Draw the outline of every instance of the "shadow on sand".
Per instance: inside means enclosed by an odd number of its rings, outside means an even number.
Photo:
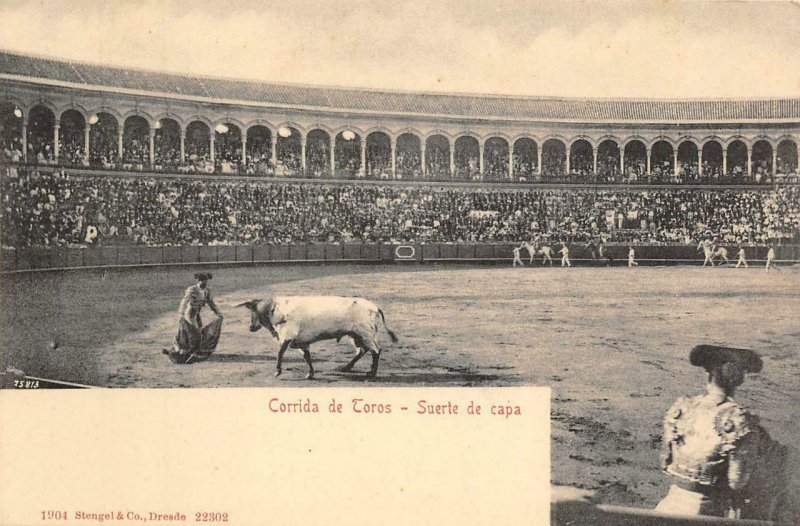
[[[426,373],[422,372],[408,373],[397,373],[383,374],[379,371],[376,378],[370,378],[366,376],[366,372],[351,372],[331,371],[326,373],[327,375],[334,376],[344,379],[354,381],[365,381],[378,383],[410,385],[423,384],[445,384],[470,385],[503,380],[504,378],[500,376],[475,373]]]
[[[513,381],[513,377],[507,375],[485,374],[464,370],[455,370],[443,372],[427,372],[423,371],[403,372],[383,372],[379,370],[377,378],[371,378],[366,375],[367,369],[355,369],[349,372],[340,371],[344,361],[314,357],[313,362],[316,373],[315,380],[325,383],[333,383],[340,380],[385,384],[408,385],[430,384],[435,385],[478,385],[491,382]],[[244,354],[238,353],[215,353],[208,358],[206,362],[237,364],[273,364],[277,361],[275,355]],[[305,372],[306,367],[302,357],[283,357],[284,372],[295,370]]]
[[[209,362],[228,363],[266,363],[275,362],[276,358],[273,356],[248,354],[228,353],[214,353],[205,361]]]
[[[275,355],[257,354],[223,353],[214,353],[205,361],[209,362],[226,363],[252,363],[256,364],[269,363],[274,363],[277,359]],[[290,357],[285,356],[283,360],[284,366],[295,365],[301,364],[305,367],[305,362],[299,357],[294,356]],[[314,357],[313,362],[314,365],[328,363],[332,360],[323,358]]]

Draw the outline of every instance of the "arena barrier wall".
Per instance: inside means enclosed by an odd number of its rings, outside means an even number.
[[[323,255],[325,261],[330,261],[335,262],[344,260],[344,253],[343,255],[344,248],[344,244],[330,244],[325,246]]]
[[[266,245],[257,245],[253,247],[253,261],[256,262],[267,261],[270,256],[270,246]]]
[[[119,265],[124,266],[132,265],[136,265],[140,264],[140,251],[139,247],[129,247],[131,248],[122,249],[118,251],[117,260]],[[180,249],[178,249],[178,254],[180,258]]]
[[[365,245],[357,244],[343,244],[343,259],[346,261],[359,261],[363,259],[362,254],[362,248]]]
[[[179,247],[114,246],[83,248],[3,248],[0,269],[4,272],[21,272],[66,269],[146,266],[169,266],[280,263],[383,263],[388,264],[454,262],[511,264],[515,243],[395,244],[328,243],[323,244],[270,245],[183,246]],[[703,253],[694,246],[633,245],[637,261],[642,265],[699,264],[703,263]],[[583,244],[570,245],[570,259],[574,265],[626,265],[629,245],[605,245],[604,251],[605,260],[592,260],[589,249]],[[800,245],[776,246],[776,263],[794,263],[800,261]],[[751,264],[763,264],[768,247],[746,247],[746,257]],[[730,263],[735,265],[737,246],[726,246]],[[559,265],[558,245],[553,247],[554,265]],[[521,258],[527,265],[529,258],[527,251],[521,250]],[[542,264],[539,255],[533,264]]]
[[[246,262],[254,262],[254,257],[255,251],[253,246],[246,245],[248,246],[235,246],[235,261],[239,263]]]
[[[361,260],[367,262],[375,262],[380,261],[380,249],[379,245],[360,245]]]

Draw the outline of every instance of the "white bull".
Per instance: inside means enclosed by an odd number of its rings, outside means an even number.
[[[327,296],[286,296],[268,298],[264,300],[257,299],[237,305],[245,307],[251,312],[250,332],[254,332],[265,326],[280,344],[277,361],[275,376],[281,375],[283,354],[289,347],[301,350],[308,367],[307,379],[313,378],[314,373],[309,350],[311,344],[322,340],[339,339],[349,335],[358,351],[356,355],[342,370],[350,371],[358,360],[367,352],[372,353],[372,366],[368,376],[376,376],[381,349],[377,340],[379,330],[382,326],[395,343],[398,337],[386,326],[384,313],[375,303],[362,298]]]

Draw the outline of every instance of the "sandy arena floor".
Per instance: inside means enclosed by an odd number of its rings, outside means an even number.
[[[666,493],[666,482],[657,469],[662,415],[676,397],[701,392],[704,372],[688,364],[688,350],[697,343],[717,343],[756,349],[764,356],[764,372],[750,377],[736,398],[753,409],[776,439],[789,443],[800,418],[800,273],[797,268],[767,273],[760,269],[677,267],[643,268],[559,268],[310,266],[218,269],[210,285],[226,318],[218,352],[207,362],[186,366],[173,365],[160,351],[169,345],[176,329],[176,308],[183,289],[191,283],[191,270],[142,270],[101,273],[51,274],[3,279],[3,362],[36,374],[115,387],[339,386],[364,385],[370,358],[365,357],[351,374],[336,372],[353,354],[352,346],[327,341],[311,347],[317,379],[304,381],[305,365],[298,351],[287,351],[282,377],[273,377],[278,344],[264,331],[248,332],[249,314],[236,303],[273,294],[325,294],[366,296],[381,305],[400,342],[392,344],[386,334],[378,377],[370,386],[476,386],[543,385],[552,387],[552,482],[595,490],[601,502],[651,507]]]

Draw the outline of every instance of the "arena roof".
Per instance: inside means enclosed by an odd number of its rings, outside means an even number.
[[[165,96],[218,103],[241,103],[269,107],[308,109],[323,111],[454,117],[474,119],[555,120],[590,122],[685,122],[800,121],[800,98],[758,99],[659,100],[655,99],[588,99],[432,93],[315,86],[217,78],[205,76],[187,76],[130,68],[123,68],[44,58],[0,51],[0,77],[43,85],[65,86],[93,90],[131,92],[145,96]]]

